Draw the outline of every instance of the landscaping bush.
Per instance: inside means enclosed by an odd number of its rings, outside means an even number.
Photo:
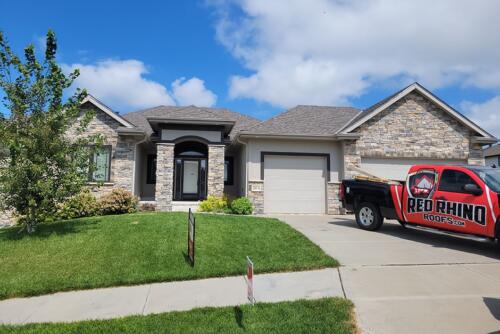
[[[156,205],[152,203],[145,203],[140,206],[140,211],[142,211],[151,212],[156,211]]]
[[[227,213],[229,209],[228,204],[227,198],[224,197],[208,196],[206,200],[202,201],[199,206],[198,211],[203,212],[225,213]]]
[[[252,214],[253,210],[253,206],[251,202],[248,198],[244,197],[240,197],[232,201],[230,206],[232,214],[244,215],[248,215]]]
[[[99,203],[100,205],[101,212],[103,215],[114,214],[119,214],[132,213],[137,211],[138,199],[127,190],[117,188],[112,190],[111,192],[107,194],[102,196]]]
[[[91,191],[86,190],[70,198],[66,201],[58,205],[56,216],[55,218],[64,220],[82,217],[87,217],[97,215],[99,212],[99,205],[96,198],[89,192]]]

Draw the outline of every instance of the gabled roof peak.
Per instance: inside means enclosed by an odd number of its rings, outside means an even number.
[[[408,86],[371,106],[352,119],[347,125],[342,128],[339,132],[344,133],[348,133],[354,130],[364,123],[409,94],[416,91],[437,105],[451,116],[467,127],[479,134],[483,137],[495,140],[496,138],[450,106],[417,82],[414,82]]]
[[[115,120],[123,126],[127,128],[134,128],[134,126],[119,115],[99,100],[90,94],[88,94],[83,100],[81,104],[90,103],[92,104],[100,110],[102,111]]]

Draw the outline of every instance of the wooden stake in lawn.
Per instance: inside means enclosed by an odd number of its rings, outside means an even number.
[[[254,272],[253,267],[253,263],[249,257],[247,255],[247,297],[250,302],[251,302],[252,306],[255,302],[254,294],[253,289],[253,274]]]
[[[195,219],[194,215],[191,210],[191,208],[189,208],[188,219],[188,257],[192,266],[194,266],[195,260]]]

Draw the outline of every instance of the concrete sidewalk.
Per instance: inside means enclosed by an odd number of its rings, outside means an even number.
[[[92,319],[106,319],[134,315],[142,315],[172,311],[188,310],[199,307],[214,306],[232,306],[248,303],[246,295],[246,282],[243,276],[237,277],[216,278],[199,280],[149,284],[145,285],[65,292],[37,297],[9,299],[0,302],[0,324],[20,324],[44,322],[68,322]],[[336,296],[343,297],[343,291],[337,269],[325,269],[311,271],[254,275],[254,290],[256,302],[275,302],[302,299],[311,299]]]
[[[354,302],[359,326],[364,333],[374,334],[425,333],[496,333],[500,334],[500,253],[494,244],[408,228],[404,230],[396,221],[386,221],[378,232],[370,232],[358,229],[353,216],[285,216],[281,218],[321,247],[327,253],[339,260],[342,264],[340,271],[344,288],[347,298]]]

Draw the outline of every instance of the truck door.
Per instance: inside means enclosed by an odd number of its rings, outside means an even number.
[[[487,235],[488,224],[487,223],[491,213],[489,212],[487,195],[482,181],[472,172],[465,169],[445,168],[440,176],[438,186],[434,194],[434,206],[432,214],[425,215],[427,219],[437,227],[473,234],[483,235]]]
[[[435,192],[437,183],[438,175],[436,170],[429,168],[422,168],[415,171],[411,170],[408,175],[403,193],[402,203],[404,220],[411,223],[426,225],[433,225],[433,223],[428,221],[424,215],[433,211],[433,196]]]

